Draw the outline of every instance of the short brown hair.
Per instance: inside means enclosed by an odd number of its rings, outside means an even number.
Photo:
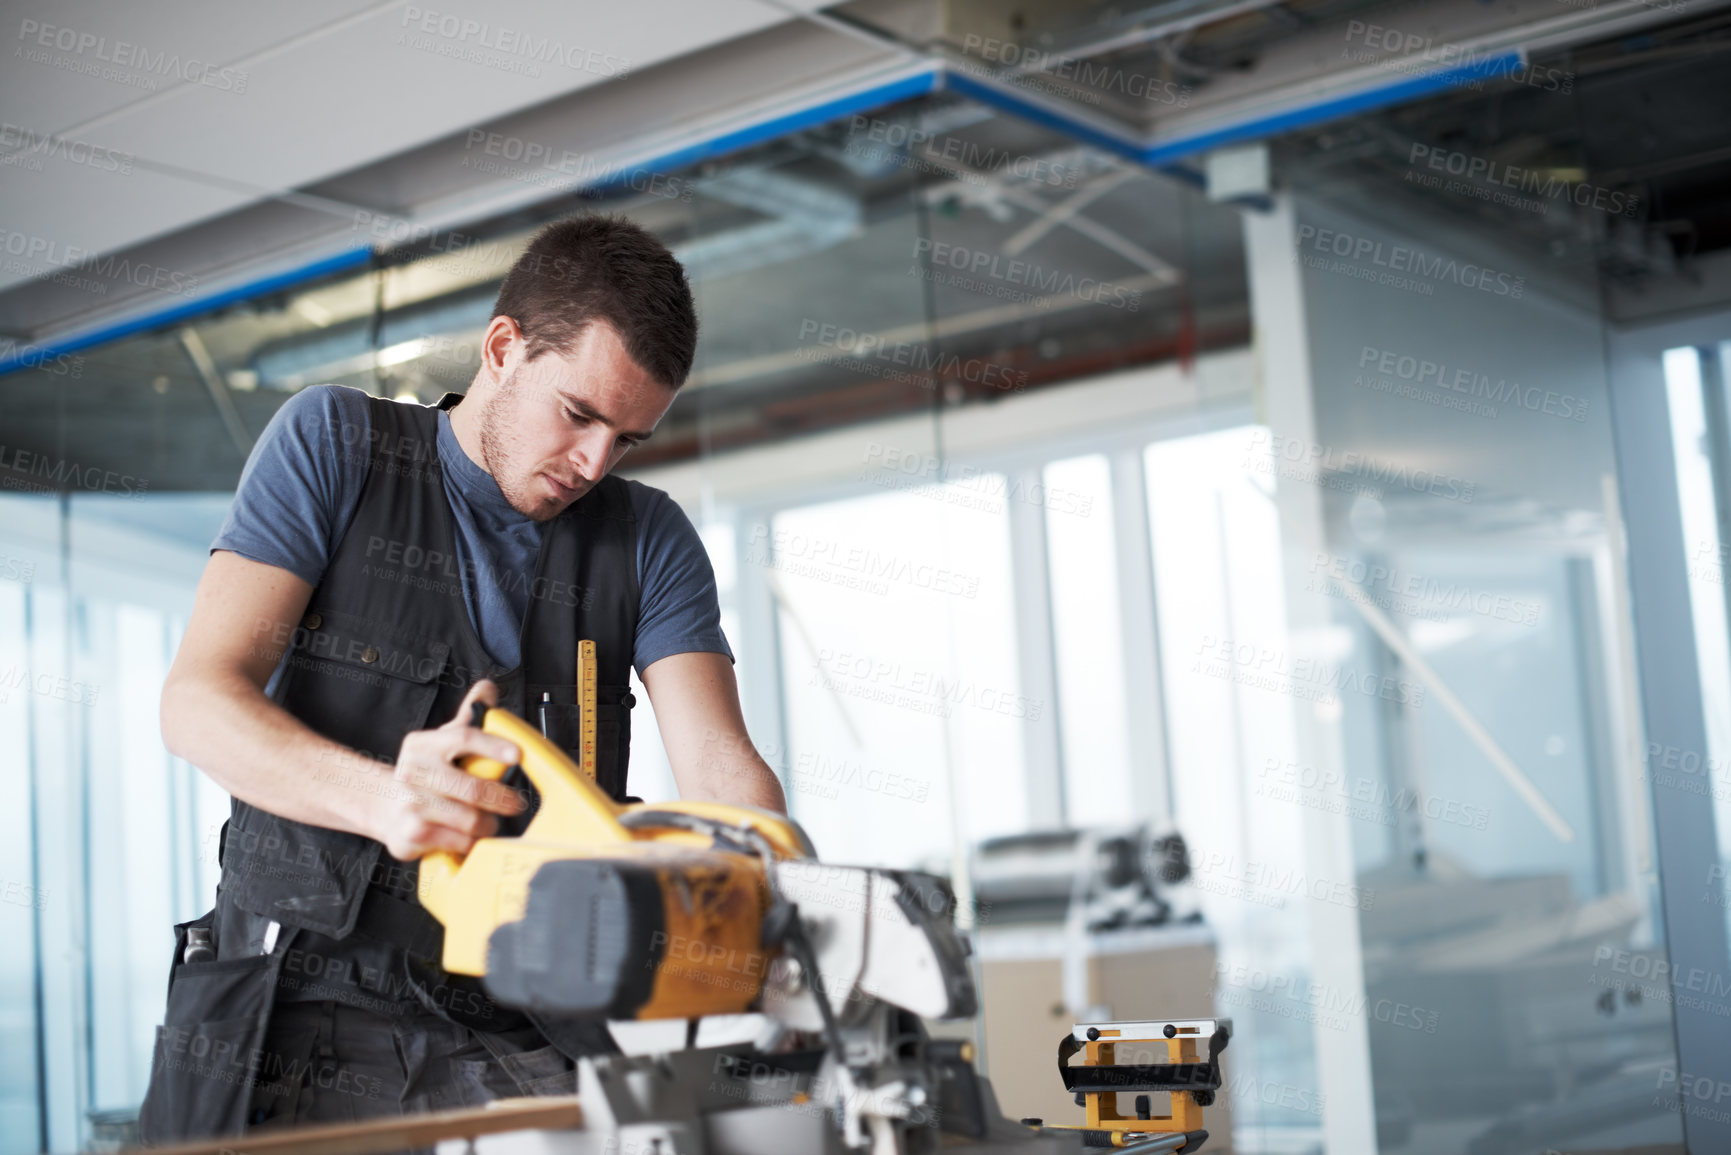
[[[551,350],[569,350],[589,323],[602,320],[614,327],[633,360],[660,383],[677,390],[685,381],[693,364],[698,325],[691,289],[683,268],[670,250],[644,228],[621,216],[585,215],[552,224],[540,231],[504,279],[492,315],[511,317],[525,336],[529,360]]]

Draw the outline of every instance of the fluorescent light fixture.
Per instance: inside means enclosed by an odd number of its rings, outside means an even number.
[[[380,349],[376,356],[376,365],[381,368],[387,368],[413,360],[419,357],[431,347],[432,341],[427,338],[416,338]]]

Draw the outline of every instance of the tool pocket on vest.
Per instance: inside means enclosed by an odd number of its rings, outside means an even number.
[[[628,686],[600,685],[597,694],[597,764],[599,768],[617,767],[616,781],[608,781],[603,769],[601,785],[614,798],[623,798],[626,793],[630,746],[630,712],[636,701]]]
[[[150,1083],[138,1120],[140,1140],[148,1144],[240,1136],[247,1125],[254,1085],[279,1078],[263,1048],[283,946],[272,954],[209,962],[181,963],[188,927],[211,924],[214,912],[192,922],[177,925],[165,1021],[157,1029]]]
[[[581,733],[581,709],[578,705],[533,701],[529,705],[529,721],[541,728],[549,740],[557,746],[578,766],[582,766]],[[540,687],[530,686],[531,698],[538,698]]]
[[[296,632],[275,694],[277,702],[298,718],[317,718],[323,735],[372,757],[395,762],[404,734],[441,724],[448,719],[430,717],[450,652],[449,643],[395,633],[360,615],[322,608],[308,612]],[[340,767],[327,768],[333,779],[341,775]]]
[[[600,685],[597,690],[596,761],[598,785],[616,800],[624,797],[630,738],[630,709],[636,702],[628,687]],[[578,766],[582,766],[581,731],[581,706],[557,699],[573,697],[573,687],[529,684],[527,690],[527,720],[536,725]],[[608,773],[615,764],[619,769],[616,775]],[[544,692],[555,700],[541,701]]]
[[[363,836],[291,821],[236,800],[234,804],[223,862],[223,886],[230,899],[243,911],[342,940],[353,931],[370,882],[381,872],[382,844]]]

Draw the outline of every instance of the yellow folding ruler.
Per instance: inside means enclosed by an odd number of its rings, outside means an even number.
[[[596,643],[592,640],[580,640],[578,659],[578,703],[580,710],[580,768],[592,783],[597,778],[598,664]]]

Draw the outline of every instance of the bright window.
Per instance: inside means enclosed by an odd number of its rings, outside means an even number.
[[[844,862],[948,867],[958,844],[1026,826],[1021,754],[1023,717],[1028,712],[1017,674],[1004,479],[982,473],[963,481],[913,487],[778,512],[742,561],[763,571],[778,604],[787,749],[764,751],[788,783],[791,807],[826,858]]]

